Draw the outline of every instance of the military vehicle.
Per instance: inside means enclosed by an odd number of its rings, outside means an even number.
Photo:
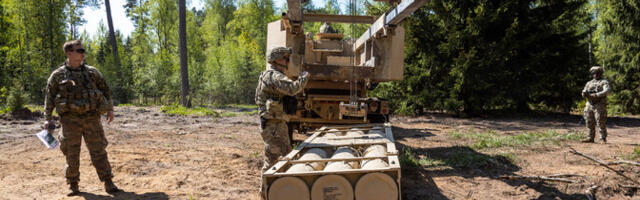
[[[287,0],[288,12],[282,14],[282,19],[268,24],[267,49],[282,46],[289,47],[293,49],[289,64],[285,74],[291,78],[296,78],[304,71],[308,71],[312,77],[302,93],[284,102],[285,110],[290,116],[289,129],[304,132],[326,125],[347,124],[379,123],[388,121],[389,106],[387,101],[367,95],[367,91],[378,83],[403,79],[404,63],[404,43],[405,31],[399,24],[414,11],[423,5],[427,0],[376,0],[391,3],[397,6],[378,17],[355,15],[337,15],[304,13],[302,7],[303,0]],[[371,26],[358,38],[346,38],[340,33],[318,33],[314,35],[304,31],[303,22],[369,24]]]

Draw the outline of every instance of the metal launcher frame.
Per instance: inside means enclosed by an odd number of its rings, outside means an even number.
[[[396,7],[378,17],[370,16],[336,15],[304,13],[301,7],[302,0],[287,0],[288,6],[288,12],[282,14],[282,19],[268,24],[267,49],[280,46],[289,47],[293,49],[288,68],[285,72],[288,77],[295,78],[303,71],[308,71],[311,75],[311,79],[304,89],[304,93],[296,96],[297,102],[295,113],[289,113],[291,129],[317,128],[323,125],[332,124],[378,123],[387,121],[389,110],[387,101],[367,96],[367,89],[379,82],[402,80],[404,68],[404,43],[405,31],[399,24],[408,16],[424,4],[427,0],[385,0],[390,3],[398,3]],[[326,22],[372,24],[358,39],[342,39],[342,34],[336,33],[317,33],[315,39],[311,33],[304,34],[303,22]],[[359,97],[354,100],[353,96]]]

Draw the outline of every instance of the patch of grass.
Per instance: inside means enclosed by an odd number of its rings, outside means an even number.
[[[565,134],[556,133],[558,132],[551,130],[540,132],[526,132],[516,135],[499,135],[492,131],[486,132],[474,132],[466,133],[458,131],[454,131],[449,136],[454,139],[462,139],[471,140],[474,142],[469,146],[475,149],[497,148],[504,147],[513,147],[530,146],[542,144],[550,144],[559,145],[563,141],[578,141],[586,138],[585,136],[579,132],[572,132]]]
[[[449,151],[438,157],[425,157],[419,158],[409,147],[402,150],[399,157],[402,166],[421,167],[428,167],[446,166],[456,168],[487,168],[501,166],[508,166],[517,161],[517,156],[512,153],[503,153],[495,155],[482,154],[464,146],[460,146],[456,147],[452,147]]]
[[[188,108],[178,105],[171,105],[167,106],[163,106],[159,109],[163,112],[168,114],[172,114],[190,116],[194,115],[197,116],[211,116],[220,117],[220,113],[217,112],[203,107]]]
[[[445,164],[443,161],[426,157],[427,158],[419,158],[412,152],[411,148],[406,148],[400,153],[399,157],[401,165],[406,166],[418,167],[421,166],[440,166]]]
[[[257,105],[253,104],[229,104],[225,106],[227,107],[238,108],[253,109],[257,109],[258,107]]]
[[[121,107],[130,107],[139,106],[141,105],[137,105],[129,103],[122,103],[124,104],[119,104],[116,106]]]
[[[238,116],[238,113],[232,112],[223,112],[219,115],[222,117],[233,117]]]
[[[633,154],[633,158],[636,160],[640,159],[640,145],[639,145],[634,149]]]

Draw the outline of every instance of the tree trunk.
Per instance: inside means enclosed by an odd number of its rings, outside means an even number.
[[[179,14],[179,35],[180,61],[181,83],[181,102],[182,106],[186,107],[190,107],[189,88],[188,65],[187,51],[186,30],[186,9],[185,0],[178,0]]]
[[[53,48],[54,50],[53,39],[53,15],[53,4],[52,0],[49,0],[49,20],[48,18],[49,25],[49,29],[48,27],[49,33],[49,44],[50,70],[51,71],[55,70],[54,57]]]
[[[105,4],[108,23],[109,33],[109,39],[112,47],[112,51],[114,56],[115,71],[117,72],[117,77],[119,78],[123,77],[121,75],[120,66],[120,62],[118,54],[117,43],[115,36],[110,6],[110,2],[109,0],[105,0]],[[127,100],[122,98],[121,83],[121,79],[116,79],[118,80],[117,82],[116,80],[114,93],[118,100],[122,102],[127,102]]]

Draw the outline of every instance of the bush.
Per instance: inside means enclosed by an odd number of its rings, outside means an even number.
[[[25,108],[26,105],[29,98],[29,95],[25,93],[23,86],[20,82],[16,81],[14,85],[9,91],[7,96],[7,100],[6,106],[9,112],[14,112],[21,109]]]
[[[220,117],[220,113],[208,109],[204,107],[191,108],[187,108],[179,105],[170,105],[168,106],[162,106],[160,110],[165,113],[169,114],[184,115],[189,116],[187,115],[205,116],[209,116]]]

